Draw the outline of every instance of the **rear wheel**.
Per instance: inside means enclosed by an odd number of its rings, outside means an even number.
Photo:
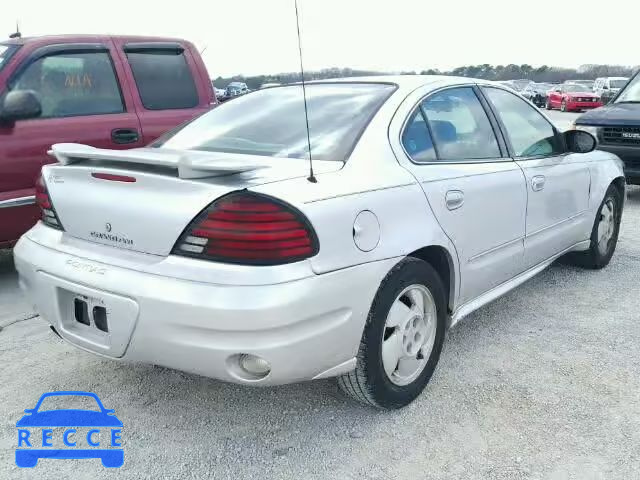
[[[606,266],[610,261],[616,248],[619,232],[622,210],[622,200],[621,192],[613,185],[609,187],[596,216],[590,240],[590,249],[584,252],[574,252],[569,257],[571,263],[587,268],[594,269],[600,269]]]
[[[547,110],[551,110],[552,108],[551,103],[549,97],[547,97],[545,101],[545,107]]]
[[[396,409],[408,405],[422,392],[432,375],[438,362],[444,339],[446,312],[446,300],[443,286],[438,274],[427,262],[414,258],[407,258],[394,267],[381,283],[369,313],[361,341],[355,370],[338,378],[338,384],[346,394],[363,403],[385,409]]]

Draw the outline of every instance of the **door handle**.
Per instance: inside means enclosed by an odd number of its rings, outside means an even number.
[[[540,175],[536,175],[538,176],[534,176],[531,180],[531,186],[533,191],[539,191],[543,190],[546,180],[545,176]]]
[[[461,207],[464,203],[464,193],[459,190],[451,190],[446,192],[445,200],[447,208],[450,210],[455,210]]]
[[[114,129],[111,133],[112,141],[117,144],[127,144],[137,142],[139,138],[139,134],[136,129],[124,128]]]

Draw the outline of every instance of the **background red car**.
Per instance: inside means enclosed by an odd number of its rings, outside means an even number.
[[[554,88],[547,93],[546,109],[550,110],[554,108],[558,108],[562,111],[579,111],[586,110],[603,106],[603,104],[600,97],[587,89],[584,85],[576,84],[564,84]]]

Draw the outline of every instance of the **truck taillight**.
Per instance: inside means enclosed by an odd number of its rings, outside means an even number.
[[[269,196],[243,191],[232,193],[214,202],[195,218],[185,230],[174,247],[173,254],[227,263],[254,265],[275,265],[296,262],[316,255],[319,249],[316,233],[304,215],[293,207]]]
[[[36,203],[39,207],[42,215],[41,219],[46,225],[59,230],[64,230],[55,211],[50,197],[42,176],[39,176],[36,182],[35,189]]]

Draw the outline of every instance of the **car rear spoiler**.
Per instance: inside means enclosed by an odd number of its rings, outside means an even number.
[[[180,178],[189,179],[212,177],[232,174],[273,167],[276,159],[272,157],[257,158],[252,155],[162,149],[156,148],[141,148],[126,150],[101,149],[85,145],[72,143],[54,144],[48,153],[57,159],[61,165],[68,165],[86,160],[116,162],[155,166],[176,169]],[[299,160],[287,158],[277,158],[277,165],[281,166],[285,162],[294,162],[299,165]]]

